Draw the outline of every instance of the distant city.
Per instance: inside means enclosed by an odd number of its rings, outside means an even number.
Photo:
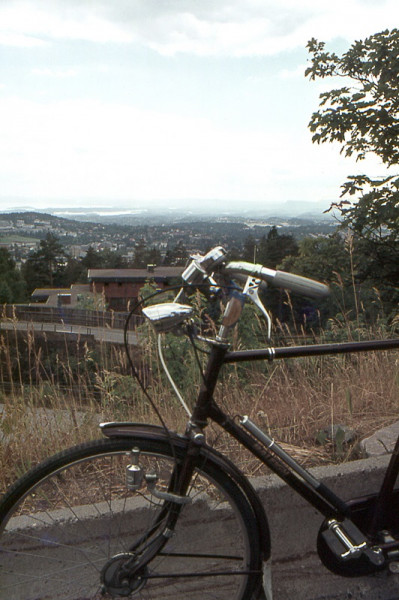
[[[0,211],[0,246],[7,247],[17,263],[22,263],[49,232],[58,237],[68,254],[75,258],[83,257],[90,246],[96,250],[106,249],[120,253],[127,261],[132,259],[137,244],[143,244],[147,247],[155,248],[163,255],[178,244],[183,244],[189,253],[203,252],[213,245],[222,244],[227,250],[241,248],[249,236],[258,239],[267,233],[273,226],[300,239],[309,235],[328,235],[336,225],[336,221],[330,213],[324,213],[320,205],[312,203],[286,203],[273,210],[269,208],[243,211],[210,215],[199,210],[165,209],[161,210],[139,209],[132,210],[112,208],[98,210],[57,208],[50,211],[15,209],[11,212]]]

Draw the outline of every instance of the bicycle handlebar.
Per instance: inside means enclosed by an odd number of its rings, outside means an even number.
[[[301,276],[282,271],[270,269],[265,267],[260,264],[254,264],[242,261],[234,261],[227,263],[224,267],[224,271],[233,275],[236,273],[248,276],[253,276],[266,282],[275,287],[283,288],[309,297],[320,298],[328,296],[330,292],[328,286],[314,280]]]
[[[216,247],[209,251],[205,256],[195,255],[182,274],[182,278],[185,284],[199,289],[207,295],[207,290],[211,290],[213,294],[220,291],[217,274],[239,278],[246,275],[247,281],[241,299],[232,296],[227,305],[218,338],[224,339],[229,331],[239,319],[242,309],[244,296],[248,294],[251,299],[260,309],[268,321],[269,333],[270,338],[271,319],[257,294],[257,289],[248,278],[252,277],[258,280],[262,280],[274,287],[284,288],[309,297],[318,298],[326,297],[329,293],[329,287],[312,279],[282,271],[270,269],[260,264],[254,264],[243,261],[237,261],[225,262],[226,251],[221,247]],[[158,333],[175,329],[191,315],[192,308],[188,305],[179,303],[184,297],[184,285],[172,303],[150,306],[143,309],[143,313],[151,322]]]

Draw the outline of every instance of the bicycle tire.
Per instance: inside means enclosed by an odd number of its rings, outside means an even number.
[[[213,460],[211,454],[204,449],[198,458],[189,491],[192,501],[182,507],[174,533],[162,550],[135,579],[110,584],[112,569],[129,556],[137,538],[147,541],[162,522],[165,501],[152,497],[144,484],[137,493],[128,490],[125,483],[126,465],[130,462],[129,454],[133,447],[140,448],[140,462],[147,471],[155,470],[159,476],[157,487],[167,490],[174,463],[183,458],[185,450],[163,437],[152,435],[147,437],[112,438],[89,442],[61,452],[33,468],[11,487],[0,503],[0,599],[37,600],[56,598],[63,600],[96,600],[101,598],[124,597],[143,599],[211,599],[249,600],[257,596],[261,585],[261,556],[256,518],[249,502],[239,485]],[[143,537],[145,523],[148,528]]]

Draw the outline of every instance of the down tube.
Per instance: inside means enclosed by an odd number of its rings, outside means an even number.
[[[326,486],[312,477],[315,482],[313,487],[306,481],[285,465],[283,461],[269,448],[258,441],[241,426],[237,425],[235,421],[221,411],[217,405],[213,403],[210,410],[210,418],[220,425],[223,429],[231,435],[260,460],[323,515],[328,518],[332,517],[339,518],[350,515],[350,508],[343,500],[338,497]]]

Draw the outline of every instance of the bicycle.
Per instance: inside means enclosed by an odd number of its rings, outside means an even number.
[[[245,415],[237,419],[226,415],[213,398],[222,365],[246,362],[399,348],[399,339],[265,348],[248,350],[230,350],[229,337],[241,315],[245,301],[251,300],[266,318],[269,339],[272,321],[259,296],[259,287],[265,284],[320,299],[329,293],[326,285],[306,278],[244,262],[228,262],[224,249],[218,246],[203,256],[196,254],[182,274],[183,284],[172,302],[140,307],[157,333],[174,332],[187,335],[197,354],[199,342],[207,347],[206,365],[193,411],[180,399],[189,414],[186,430],[182,435],[159,425],[113,421],[100,425],[104,438],[64,450],[31,469],[9,488],[0,503],[0,598],[27,600],[50,598],[89,600],[104,598],[228,598],[232,600],[272,599],[270,534],[265,511],[250,482],[230,460],[205,443],[205,429],[213,421],[273,471],[320,513],[323,519],[317,541],[318,553],[326,568],[346,577],[381,572],[399,561],[399,490],[394,488],[399,469],[399,437],[396,443],[379,493],[345,502],[304,468],[276,442]],[[221,325],[216,336],[208,337],[192,318],[191,296],[199,290],[209,299],[227,295]]]

